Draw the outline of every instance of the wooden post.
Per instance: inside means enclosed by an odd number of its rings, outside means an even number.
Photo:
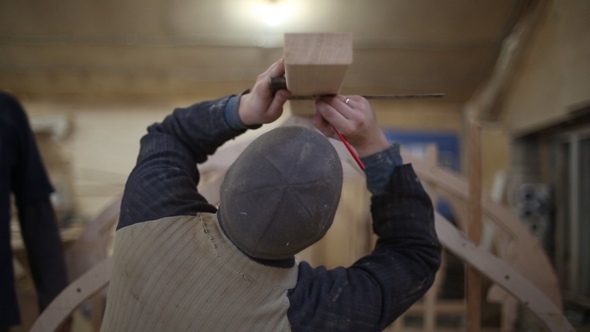
[[[469,138],[469,218],[468,234],[469,238],[475,245],[479,245],[481,238],[482,227],[481,214],[481,125],[476,122],[470,123]],[[469,332],[480,331],[481,317],[482,288],[481,290],[482,279],[481,274],[472,266],[468,264],[467,271],[466,285],[467,297],[467,327]]]

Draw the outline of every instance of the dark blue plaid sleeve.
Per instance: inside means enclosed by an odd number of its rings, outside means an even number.
[[[232,129],[226,119],[226,114],[235,114],[237,110],[236,95],[212,101],[199,103],[186,108],[178,108],[161,122],[148,127],[148,132],[141,140],[140,150],[136,165],[129,177],[126,184],[122,202],[121,213],[118,228],[124,227],[139,222],[177,215],[193,215],[199,212],[216,212],[216,208],[197,192],[199,173],[196,164],[205,162],[222,144],[246,131]]]
[[[379,195],[385,193],[387,184],[395,168],[402,165],[403,163],[400,151],[399,143],[395,142],[386,149],[377,153],[362,158],[362,161],[365,166],[365,171],[367,187],[370,192],[373,196]]]
[[[288,315],[293,331],[381,331],[390,324],[422,296],[431,286],[440,263],[441,247],[434,229],[434,221],[432,204],[410,165],[396,166],[390,177],[385,182],[384,193],[372,197],[373,228],[379,237],[374,250],[371,254],[360,259],[348,268],[340,268],[329,270],[323,267],[314,268],[304,262],[299,265],[299,279],[296,287],[287,293],[291,304]]]

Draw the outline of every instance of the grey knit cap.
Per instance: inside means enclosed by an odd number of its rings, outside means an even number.
[[[239,248],[251,257],[263,259],[284,259],[289,258],[321,239],[325,234],[331,225],[340,199],[343,177],[342,165],[336,151],[330,142],[320,133],[311,129],[300,127],[280,127],[264,134],[255,140],[247,147],[230,167],[221,186],[220,199],[220,222],[228,238]]]

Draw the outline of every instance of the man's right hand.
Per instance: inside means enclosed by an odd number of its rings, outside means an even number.
[[[345,136],[349,142],[355,149],[360,157],[364,157],[381,151],[389,147],[389,143],[378,123],[376,119],[374,110],[368,101],[364,98],[360,96],[349,96],[337,95],[332,97],[325,97],[316,101],[316,109],[317,111],[312,120],[313,125],[327,136],[338,139],[335,129]]]
[[[279,90],[273,95],[271,88],[271,78],[276,77],[283,76],[285,72],[283,59],[280,59],[269,67],[266,71],[259,75],[251,92],[241,96],[238,111],[240,119],[244,125],[249,126],[261,124],[270,123],[278,119],[281,115],[283,111],[283,106],[290,96],[289,90]]]

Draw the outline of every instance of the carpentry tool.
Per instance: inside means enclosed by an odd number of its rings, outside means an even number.
[[[407,99],[430,98],[441,98],[445,95],[442,93],[433,93],[429,94],[414,94],[392,95],[363,95],[361,96],[367,99]],[[332,125],[332,128],[343,143],[359,167],[364,171],[365,167],[354,149],[343,135]],[[280,77],[275,77],[271,78],[271,89],[273,96],[278,90],[287,89],[286,78],[282,76]],[[289,100],[313,100],[329,95],[311,95],[309,96],[291,96]]]
[[[415,99],[436,98],[440,98],[444,97],[444,93],[430,93],[426,94],[388,94],[366,95],[360,95],[366,99]],[[278,91],[283,89],[287,89],[286,81],[285,77],[275,77],[271,79],[271,90],[274,95]],[[318,99],[325,96],[331,96],[329,95],[310,95],[308,96],[292,96],[288,99],[293,100],[313,100]]]

